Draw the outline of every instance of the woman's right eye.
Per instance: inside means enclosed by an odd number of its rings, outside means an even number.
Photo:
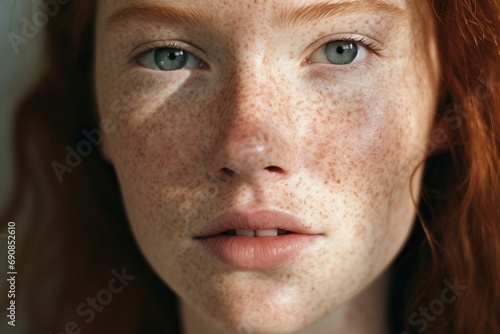
[[[201,60],[185,50],[173,48],[157,48],[146,52],[139,56],[138,59],[139,64],[147,68],[155,70],[168,71],[173,71],[188,68],[202,68],[204,64]]]

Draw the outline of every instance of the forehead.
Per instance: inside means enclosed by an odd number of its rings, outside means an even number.
[[[113,1],[99,2],[99,16],[102,23],[114,22],[133,18],[172,21],[203,26],[215,26],[226,23],[241,23],[249,20],[265,22],[270,26],[284,27],[310,23],[330,17],[352,15],[362,15],[366,16],[379,15],[391,20],[408,16],[408,3],[404,0],[336,0],[332,1],[318,0],[229,0],[186,0],[182,1],[150,0],[115,0]]]

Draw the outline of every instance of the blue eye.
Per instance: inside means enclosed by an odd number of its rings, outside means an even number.
[[[143,66],[150,69],[165,71],[173,71],[188,68],[202,68],[203,62],[185,50],[172,48],[157,48],[143,54],[138,58],[138,62]]]
[[[351,41],[344,41],[340,40],[330,42],[317,49],[309,59],[310,63],[322,63],[338,65],[345,65],[359,62],[363,60],[368,56],[368,52],[366,48],[355,42]]]

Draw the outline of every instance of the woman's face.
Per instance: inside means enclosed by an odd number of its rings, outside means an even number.
[[[438,74],[434,39],[424,32],[431,22],[423,22],[413,6],[401,0],[340,1],[218,0],[161,1],[157,0],[99,1],[96,41],[96,94],[105,138],[103,152],[117,170],[127,214],[140,249],[159,276],[193,309],[212,325],[230,332],[288,332],[301,330],[352,301],[390,265],[408,236],[415,214],[411,196],[418,197],[421,168],[415,175],[411,194],[409,178],[421,159],[434,118]]]

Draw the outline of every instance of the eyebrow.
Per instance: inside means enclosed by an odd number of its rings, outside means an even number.
[[[389,3],[383,0],[352,0],[354,1],[332,2],[325,1],[315,4],[307,5],[291,9],[286,9],[278,14],[274,19],[274,24],[281,27],[293,25],[298,25],[310,22],[319,21],[331,17],[353,14],[370,14],[393,15],[403,16],[406,12],[404,8],[392,3]]]
[[[403,15],[405,11],[402,7],[389,3],[384,0],[353,0],[349,1],[334,2],[326,1],[314,4],[302,6],[295,8],[287,8],[274,15],[272,22],[275,26],[283,27],[317,21],[331,17],[356,13]],[[198,26],[202,28],[215,27],[220,21],[218,14],[213,10],[206,8],[201,9],[188,4],[179,5],[137,4],[133,4],[113,13],[107,21],[108,26],[135,20],[176,23]]]
[[[216,14],[209,10],[205,9],[201,10],[196,7],[187,4],[180,6],[150,4],[152,5],[132,4],[132,5],[117,11],[107,20],[107,25],[113,25],[121,23],[125,23],[131,20],[138,20],[147,21],[180,23],[202,27],[214,27],[218,20]]]

